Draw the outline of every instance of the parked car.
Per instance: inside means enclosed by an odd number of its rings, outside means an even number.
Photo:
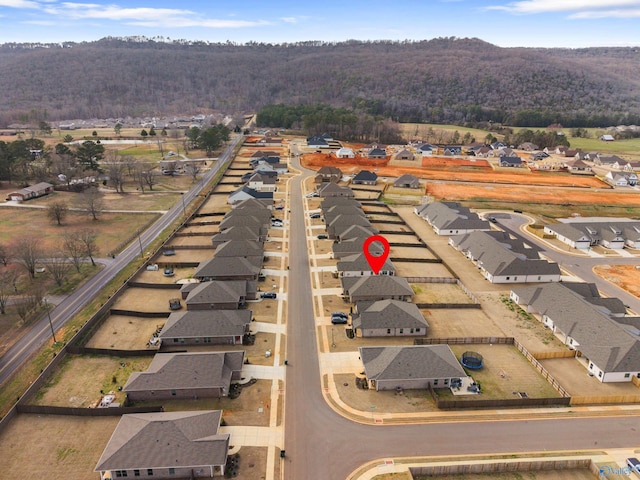
[[[334,324],[347,324],[348,320],[346,317],[340,316],[336,316],[332,315],[331,319],[331,323]]]
[[[487,218],[489,219],[488,220],[493,223],[497,223],[497,219],[495,217],[491,216]]]
[[[180,298],[173,298],[169,300],[169,306],[170,310],[178,310],[182,308],[182,304],[181,303]]]
[[[321,234],[317,236],[317,239],[328,239],[328,235],[324,234]]]
[[[282,205],[277,205],[275,208],[275,210],[283,210],[284,208],[284,206]]]
[[[147,271],[158,271],[159,269],[159,268],[158,264],[148,264],[146,268]]]
[[[319,213],[311,213],[308,218],[315,219],[321,218],[321,214]]]
[[[272,220],[271,222],[271,226],[276,227],[283,227],[284,223],[280,220]]]
[[[305,195],[306,198],[312,198],[317,197],[320,195],[316,192],[311,192]]]
[[[264,292],[260,294],[260,298],[267,299],[275,299],[277,298],[277,294],[274,292]]]
[[[639,460],[635,457],[631,457],[626,459],[626,462],[632,471],[640,474],[640,460]]]
[[[337,316],[345,318],[345,319],[348,318],[348,314],[347,314],[343,312],[332,312],[332,316]]]
[[[167,249],[163,251],[163,255],[168,256],[172,256],[176,255],[176,254],[175,250],[171,249]]]

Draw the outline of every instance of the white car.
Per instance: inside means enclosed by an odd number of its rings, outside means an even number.
[[[312,198],[317,197],[319,196],[318,192],[311,192],[307,194],[304,196],[307,198]]]

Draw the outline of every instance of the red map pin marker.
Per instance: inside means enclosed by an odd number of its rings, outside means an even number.
[[[390,246],[387,240],[382,236],[378,235],[374,235],[366,239],[363,245],[363,252],[373,272],[377,275],[386,261],[388,257],[390,249]],[[377,256],[370,253],[369,249],[370,245],[375,242],[382,244],[384,250],[381,255]]]

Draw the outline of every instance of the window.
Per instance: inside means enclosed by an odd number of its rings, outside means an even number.
[[[446,386],[449,382],[449,379],[444,379],[444,383]]]
[[[598,375],[600,379],[601,378],[602,378],[603,373],[600,371]]]
[[[510,277],[508,276],[507,275],[506,280],[510,280]]]
[[[174,338],[173,341],[174,343],[178,343],[179,340],[176,338]]]
[[[405,329],[401,328],[399,330],[400,335],[401,334],[403,334],[403,330]]]
[[[171,390],[171,395],[174,396],[176,395],[176,390]]]
[[[420,329],[419,327],[415,329],[416,334],[417,333],[421,333],[421,327]]]
[[[212,343],[212,341],[211,337],[205,337],[204,339],[204,343]]]
[[[539,282],[541,280],[541,276],[538,276],[537,279]]]
[[[387,334],[391,334],[391,329],[387,329]]]
[[[516,277],[518,276],[514,277],[514,281],[517,281],[518,277]]]
[[[147,469],[147,476],[153,476],[153,469]]]
[[[630,373],[626,373],[624,376],[624,378],[630,378]]]
[[[410,330],[410,333],[414,333],[414,329],[412,327]]]
[[[434,386],[437,385],[438,385],[439,380],[437,379],[435,379],[434,382]]]
[[[175,475],[175,469],[173,468],[169,468],[169,474],[171,475]]]
[[[135,477],[139,477],[140,475],[140,470],[136,469],[135,471],[134,469],[134,475]]]

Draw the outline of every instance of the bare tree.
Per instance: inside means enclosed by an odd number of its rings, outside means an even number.
[[[21,322],[23,325],[26,321],[28,316],[32,309],[31,307],[31,303],[27,297],[28,296],[22,296],[16,300],[15,307],[16,312],[21,320]]]
[[[90,187],[83,192],[79,197],[79,204],[85,209],[88,214],[92,215],[93,221],[98,220],[98,216],[102,213],[104,203],[103,200],[103,195],[97,187]]]
[[[44,262],[49,272],[51,273],[52,277],[58,286],[61,287],[68,274],[70,267],[69,259],[61,252],[50,252]]]
[[[47,214],[48,218],[52,220],[57,222],[57,225],[61,226],[67,215],[69,210],[67,203],[61,200],[56,200],[50,204],[47,208]]]
[[[185,173],[186,173],[191,176],[194,183],[198,180],[198,175],[199,175],[201,171],[201,167],[197,164],[194,162],[187,162],[185,166]]]
[[[124,187],[125,175],[127,168],[127,164],[120,159],[116,152],[112,158],[107,168],[107,173],[109,177],[109,181],[111,185],[116,189],[116,193],[124,193]]]
[[[153,187],[156,183],[156,173],[151,166],[148,166],[147,169],[140,171],[140,179],[141,183],[149,187],[149,190],[153,191]]]
[[[97,237],[97,233],[91,229],[84,229],[79,232],[79,238],[82,243],[84,247],[84,252],[85,256],[89,258],[93,266],[97,266],[94,260],[94,256],[98,254],[99,248],[96,241]]]
[[[78,233],[65,233],[63,237],[63,246],[65,254],[69,257],[77,272],[80,272],[81,266],[83,261],[86,257],[86,249],[84,244]]]
[[[13,292],[12,282],[9,276],[10,269],[2,269],[0,272],[0,314],[6,314],[6,307],[9,299]]]
[[[0,244],[0,262],[6,267],[9,262],[10,258],[10,252],[8,247],[2,244]]]
[[[31,279],[35,279],[35,270],[37,262],[42,258],[42,251],[40,245],[40,239],[35,236],[26,236],[16,239],[12,249],[12,250],[17,261],[28,273]]]

